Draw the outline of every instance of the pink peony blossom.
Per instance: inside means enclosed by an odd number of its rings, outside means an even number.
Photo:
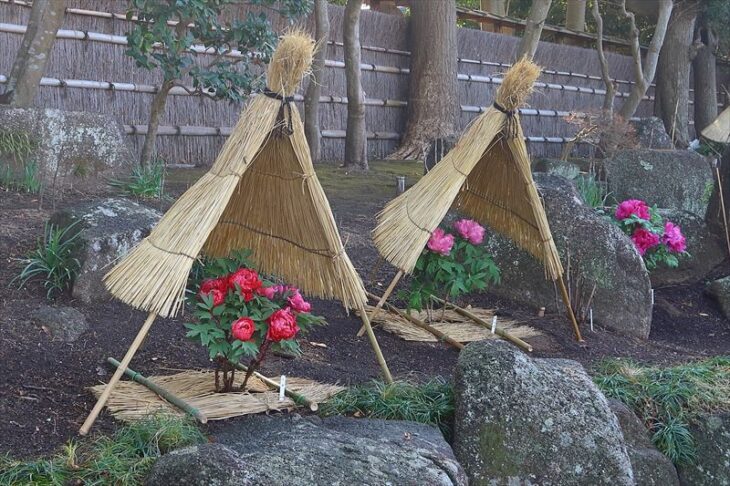
[[[475,221],[467,219],[462,219],[454,223],[454,227],[462,238],[468,241],[473,245],[477,245],[483,242],[485,232],[485,228]]]
[[[265,287],[262,286],[255,290],[255,293],[266,298],[271,300],[275,297],[276,291],[275,286]]]
[[[641,219],[649,221],[650,217],[649,206],[643,201],[635,199],[629,199],[620,203],[617,208],[615,214],[616,219],[621,220],[627,219],[632,215],[634,215]]]
[[[639,253],[643,256],[646,252],[648,250],[656,246],[660,243],[660,237],[656,234],[649,231],[644,228],[637,228],[634,232],[631,238],[635,245]]]
[[[454,236],[445,232],[440,228],[436,228],[433,232],[427,244],[428,249],[436,253],[446,256],[448,256],[454,244]]]
[[[686,251],[686,238],[682,233],[680,227],[669,221],[667,221],[664,226],[664,233],[662,239],[662,241],[667,247],[671,253],[682,253]]]
[[[288,298],[289,305],[294,311],[298,312],[302,312],[306,313],[311,311],[311,305],[309,302],[305,301],[298,289],[292,296]]]

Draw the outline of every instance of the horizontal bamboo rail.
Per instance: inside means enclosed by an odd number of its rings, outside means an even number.
[[[204,413],[186,402],[177,396],[161,387],[139,373],[127,367],[123,373],[134,381],[146,387],[173,405],[192,416],[201,423],[205,424],[208,420]],[[107,362],[118,369],[121,363],[112,357],[107,357]]]

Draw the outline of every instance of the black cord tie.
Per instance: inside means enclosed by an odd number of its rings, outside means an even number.
[[[294,133],[293,128],[291,102],[295,99],[291,96],[286,97],[266,87],[262,92],[265,96],[282,101],[277,116],[274,133],[280,136],[286,135],[290,136]],[[288,111],[288,119],[285,118],[285,110]]]
[[[518,131],[516,114],[516,110],[508,110],[503,107],[495,101],[493,105],[497,110],[507,115],[507,120],[505,130],[506,135],[510,138],[516,138],[518,135]]]

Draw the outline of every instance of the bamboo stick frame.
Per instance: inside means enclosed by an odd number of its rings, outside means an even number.
[[[728,228],[728,224],[726,208],[724,199],[722,182],[719,167],[719,161],[715,158],[714,165],[715,173],[718,185],[718,188],[721,206],[720,209],[722,213],[723,222],[724,226],[725,237],[729,255],[730,257],[730,229]]]
[[[285,387],[284,393],[296,403],[307,406],[311,411],[316,412],[319,408],[318,404],[310,400],[303,395],[286,388]],[[280,385],[274,380],[265,376],[255,370],[252,375],[259,379],[272,389],[278,389]],[[228,362],[240,371],[248,372],[248,367],[240,363]]]
[[[403,271],[399,270],[396,274],[387,288],[385,292],[382,297],[378,298],[377,304],[375,308],[369,317],[370,321],[374,320],[385,303],[393,291],[395,287],[403,275]],[[364,324],[357,333],[357,337],[362,337],[366,330]]]
[[[169,391],[161,387],[144,376],[140,373],[128,367],[124,370],[124,374],[136,382],[146,387],[170,403],[193,417],[201,423],[206,424],[208,420],[204,413],[197,409]],[[114,358],[108,356],[107,362],[116,368],[119,368],[121,364]]]

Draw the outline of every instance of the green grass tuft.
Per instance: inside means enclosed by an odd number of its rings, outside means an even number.
[[[148,167],[136,167],[133,171],[130,177],[124,180],[113,180],[109,182],[111,186],[122,191],[124,194],[145,199],[163,199],[165,178],[166,173],[164,160],[160,158],[156,158]]]
[[[602,363],[594,380],[607,396],[620,400],[633,410],[644,422],[650,430],[655,446],[677,465],[692,463],[696,456],[696,448],[687,424],[702,413],[715,413],[721,411],[730,411],[730,357],[717,357],[673,367],[665,368],[642,366],[628,360],[609,360]]]
[[[323,404],[320,413],[325,416],[340,415],[352,415],[391,420],[405,420],[438,426],[447,438],[450,436],[451,426],[454,410],[454,400],[452,386],[441,378],[436,378],[422,384],[415,384],[399,381],[389,385],[379,381],[374,381],[367,384],[355,386],[341,392]]]
[[[16,461],[7,456],[0,456],[0,484],[9,486],[24,485],[51,485],[82,484],[86,486],[103,485],[134,485],[139,484],[159,456],[174,449],[204,442],[205,437],[190,419],[171,416],[159,415],[124,426],[111,436],[102,436],[84,443],[69,443],[57,454],[51,457],[32,461]]]

